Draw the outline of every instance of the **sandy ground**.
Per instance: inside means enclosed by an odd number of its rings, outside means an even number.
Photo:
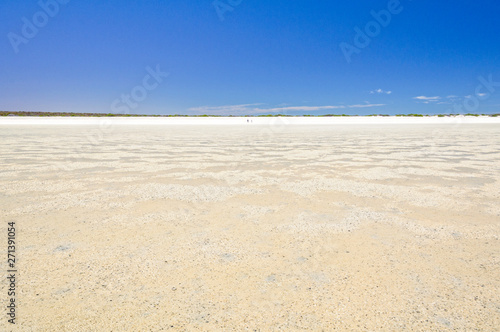
[[[104,331],[223,330],[227,331],[318,330],[469,330],[494,331],[500,327],[500,124],[454,124],[445,125],[245,126],[115,126],[105,129],[89,126],[0,126],[0,193],[1,241],[6,248],[7,220],[17,223],[18,279],[18,323],[13,331]],[[7,283],[3,277],[0,292],[3,309],[7,298]],[[0,330],[11,328],[2,312]],[[6,271],[6,261],[2,259],[1,271]]]

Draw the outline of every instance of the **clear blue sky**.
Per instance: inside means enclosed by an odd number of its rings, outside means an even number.
[[[49,5],[44,13],[39,2],[31,0],[1,0],[0,5],[0,111],[125,112],[141,114],[230,114],[237,115],[266,113],[309,114],[344,113],[348,114],[453,113],[500,113],[500,4],[498,0],[470,1],[434,1],[420,0],[362,1],[319,1],[307,0],[285,1],[228,0],[152,1],[41,0]],[[371,11],[390,13],[390,22],[376,23]],[[355,41],[355,28],[365,31],[368,25],[370,36]],[[491,83],[481,83],[480,76]],[[161,74],[150,75],[159,68]],[[33,24],[38,31],[29,28]]]

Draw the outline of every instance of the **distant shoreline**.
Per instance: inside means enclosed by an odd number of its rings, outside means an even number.
[[[474,114],[470,113],[466,114],[437,114],[433,115],[423,114],[416,114],[412,113],[408,114],[401,114],[391,115],[381,114],[359,115],[337,114],[313,115],[297,115],[275,114],[251,115],[209,115],[205,114],[201,115],[183,115],[179,114],[169,115],[154,115],[132,114],[97,113],[81,113],[59,112],[50,112],[0,111],[0,117],[66,117],[86,118],[89,117],[115,117],[134,118],[138,117],[143,118],[147,117],[154,118],[175,118],[179,117],[184,118],[251,118],[286,117],[292,118],[311,117],[364,117],[458,117],[462,116],[481,117],[500,117],[500,113],[492,114]]]
[[[254,126],[262,125],[278,127],[292,125],[357,125],[414,124],[500,124],[500,117],[484,116],[467,116],[459,115],[446,117],[432,116],[419,117],[407,116],[355,116],[333,117],[301,117],[297,116],[291,117],[150,117],[146,116],[142,117],[60,117],[53,116],[47,117],[15,116],[8,116],[0,117],[0,125],[68,125],[85,125],[105,127],[117,125],[142,125],[146,126],[163,125],[219,125]]]

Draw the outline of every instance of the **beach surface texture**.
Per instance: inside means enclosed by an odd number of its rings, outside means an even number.
[[[492,118],[426,118],[420,119],[374,118],[344,119],[248,118],[214,119],[46,119],[13,117],[0,120],[0,242],[7,251],[7,222],[16,222],[17,262],[17,319],[15,327],[7,322],[6,308],[1,310],[0,331],[261,331],[338,330],[495,331],[500,325],[500,120]],[[4,276],[0,289],[1,308],[7,307],[8,284]],[[7,269],[6,254],[0,266],[5,277]]]

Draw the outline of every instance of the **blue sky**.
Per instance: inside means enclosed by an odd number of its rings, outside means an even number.
[[[422,0],[358,1],[276,1],[234,0],[149,1],[3,0],[0,4],[0,111],[115,112],[139,114],[204,114],[239,115],[274,113],[291,114],[329,114],[468,113],[500,113],[500,4],[496,1],[426,1]]]

